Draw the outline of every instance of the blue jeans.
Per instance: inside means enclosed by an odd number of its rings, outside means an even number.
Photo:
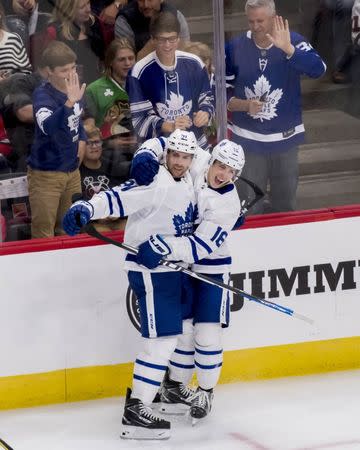
[[[294,211],[296,208],[296,194],[298,183],[298,176],[299,172],[298,165],[298,146],[282,152],[269,152],[265,153],[249,152],[245,151],[245,164],[242,175],[256,184],[266,193],[269,183],[269,194],[270,212],[279,212]],[[240,200],[252,198],[254,195],[251,188],[241,183],[239,187]],[[264,213],[264,197],[251,209],[250,214],[260,214]]]

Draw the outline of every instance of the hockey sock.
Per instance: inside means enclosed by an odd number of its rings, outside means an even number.
[[[211,390],[218,382],[221,370],[223,358],[223,352],[221,338],[222,331],[220,324],[210,323],[199,323],[195,325],[195,360],[196,372],[199,385],[204,390]]]
[[[135,362],[134,368],[132,397],[140,399],[145,404],[150,404],[153,400],[161,384],[168,366],[169,359],[176,345],[177,339],[176,335],[169,337],[162,337],[149,339],[145,338],[145,346],[144,351],[139,354]]]
[[[183,334],[179,336],[176,348],[169,361],[169,375],[170,379],[188,385],[195,369],[194,360],[195,351],[194,350],[194,342],[193,333],[194,329],[191,318],[183,321]]]

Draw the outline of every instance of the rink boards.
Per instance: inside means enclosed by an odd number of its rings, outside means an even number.
[[[77,400],[124,394],[126,387],[131,384],[132,362],[140,347],[141,339],[136,326],[138,321],[136,303],[122,268],[124,254],[118,247],[101,244],[86,236],[0,244],[0,267],[1,279],[0,302],[2,325],[0,329],[0,409]],[[339,370],[360,367],[360,304],[359,300],[360,272],[359,252],[360,246],[360,207],[270,216],[263,218],[250,218],[246,228],[233,232],[229,238],[233,255],[233,282],[235,286],[312,318],[315,326],[252,302],[235,297],[232,303],[231,326],[224,333],[224,363],[221,382],[247,380]]]

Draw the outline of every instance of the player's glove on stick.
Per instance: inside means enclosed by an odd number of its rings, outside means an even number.
[[[135,155],[132,161],[130,171],[130,178],[134,178],[138,185],[149,185],[153,181],[159,170],[159,163],[151,153],[143,152],[138,155]]]
[[[79,233],[83,225],[87,224],[93,214],[93,209],[91,204],[85,201],[78,201],[73,204],[69,209],[64,216],[62,225],[64,230],[68,235],[73,236]]]
[[[143,242],[138,249],[138,253],[136,259],[137,263],[146,267],[149,269],[153,269],[157,267],[162,259],[162,258],[171,253],[171,249],[170,248],[160,235],[151,235],[148,241]]]

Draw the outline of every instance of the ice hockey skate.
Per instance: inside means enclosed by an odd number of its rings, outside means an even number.
[[[153,415],[151,408],[143,404],[143,402],[139,399],[131,398],[131,389],[128,387],[126,398],[124,412],[122,420],[122,425],[120,437],[124,439],[162,440],[170,438],[170,422],[164,420]]]
[[[195,393],[192,389],[190,389],[182,383],[170,379],[168,372],[167,372],[161,386],[160,391],[161,405],[160,403],[159,411],[166,414],[185,414],[189,409],[191,402],[191,400]]]
[[[214,394],[213,395],[213,390],[207,391],[198,388],[191,401],[190,412],[190,417],[192,421],[193,426],[201,419],[205,418],[209,413],[211,411],[213,398]]]

